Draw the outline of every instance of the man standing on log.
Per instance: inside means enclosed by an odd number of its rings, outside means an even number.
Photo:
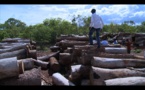
[[[96,14],[96,9],[92,9],[91,12],[92,13],[90,25],[89,30],[89,39],[90,45],[93,45],[93,40],[92,35],[96,30],[96,38],[98,46],[99,49],[100,47],[100,32],[103,28],[104,24],[101,17],[100,16]]]

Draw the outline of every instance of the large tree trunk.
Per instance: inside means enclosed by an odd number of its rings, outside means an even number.
[[[94,85],[104,85],[104,80],[116,78],[126,77],[137,76],[145,76],[145,68],[134,68],[130,69],[132,68],[128,68],[114,69],[103,68],[97,67],[93,67],[92,65],[92,71],[94,74],[95,75],[99,77],[97,78],[94,77]]]
[[[106,80],[105,81],[106,86],[116,86],[114,85],[121,86],[132,86],[130,85],[137,86],[142,86],[140,85],[144,86],[145,84],[145,77],[137,76],[135,77],[130,77],[118,78]]]
[[[3,53],[13,51],[21,49],[25,49],[26,47],[26,45],[24,44],[20,45],[16,45],[6,49],[0,49],[0,53]]]
[[[12,57],[10,58],[0,59],[0,79],[2,79],[12,77],[18,77],[19,75],[19,64],[17,62],[17,58],[16,57]]]
[[[91,62],[92,66],[106,68],[124,68],[129,67],[140,68],[144,68],[145,66],[145,61],[140,59],[125,59],[113,58],[109,58],[97,57],[93,57],[92,64]]]
[[[19,75],[19,78],[7,78],[0,81],[0,85],[9,85],[20,86],[18,85],[23,86],[30,86],[28,85],[33,86],[39,85],[40,87],[41,83],[41,80],[40,71],[39,67],[37,70],[37,68],[33,68],[33,69],[25,71],[24,73]]]
[[[110,47],[105,47],[105,51],[106,53],[117,54],[126,54],[127,53],[127,49],[126,48],[122,48]]]
[[[42,56],[41,57],[37,57],[38,60],[47,61],[49,61],[50,57],[55,57],[58,61],[59,59],[59,50],[58,52],[54,52],[48,55]]]
[[[62,75],[59,73],[54,73],[52,76],[53,83],[56,85],[61,86],[75,86],[75,85]]]
[[[17,59],[23,59],[27,57],[26,52],[27,52],[26,49],[19,49],[21,50],[16,50],[11,52],[7,52],[0,54],[0,59],[12,57],[17,57]]]

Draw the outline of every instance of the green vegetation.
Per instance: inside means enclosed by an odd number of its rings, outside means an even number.
[[[34,25],[27,26],[24,22],[21,21],[14,18],[10,18],[2,24],[0,24],[0,41],[5,38],[13,38],[17,37],[24,38],[29,38],[37,42],[46,42],[51,44],[55,43],[57,37],[58,37],[62,34],[73,34],[84,35],[88,35],[89,30],[90,17],[83,17],[79,15],[77,16],[73,16],[71,22],[64,20],[60,19],[62,18],[57,18],[45,19],[42,23]],[[122,32],[136,33],[139,32],[145,32],[145,21],[140,24],[142,25],[136,26],[134,21],[123,21],[125,22],[120,25],[116,24],[112,22],[108,25],[104,25],[103,32],[115,33]]]
[[[139,53],[143,50],[139,49],[134,49],[133,52],[135,53]]]

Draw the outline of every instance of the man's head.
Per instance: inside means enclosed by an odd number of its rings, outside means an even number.
[[[96,12],[96,9],[92,9],[91,12],[92,14]]]

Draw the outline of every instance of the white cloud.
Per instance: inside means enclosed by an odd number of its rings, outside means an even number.
[[[128,17],[130,18],[140,16],[138,17],[145,16],[145,11],[139,11],[134,13],[133,12],[132,16]]]

